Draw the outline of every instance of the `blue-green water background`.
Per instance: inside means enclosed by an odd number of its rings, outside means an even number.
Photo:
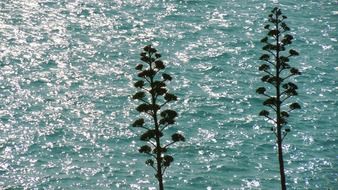
[[[179,98],[178,104],[171,106],[179,112],[178,122],[169,132],[182,131],[188,140],[174,147],[171,152],[176,160],[166,174],[165,185],[168,189],[194,190],[199,189],[279,189],[279,177],[274,136],[269,129],[269,124],[256,115],[262,108],[263,97],[255,95],[255,89],[262,84],[259,79],[262,74],[258,72],[258,58],[262,52],[259,40],[264,36],[267,14],[276,5],[274,1],[262,0],[106,0],[26,0],[1,0],[0,5],[0,107],[0,187],[15,187],[33,189],[155,189],[156,183],[152,169],[143,163],[148,157],[138,153],[140,131],[131,128],[130,123],[139,116],[134,109],[138,103],[129,98],[136,91],[133,87],[135,76],[134,66],[139,62],[139,54],[142,47],[151,43],[163,53],[163,58],[168,64],[167,72],[173,74],[174,80],[169,87]],[[288,23],[295,38],[292,47],[302,54],[290,62],[304,73],[295,80],[299,87],[299,96],[294,99],[299,101],[303,109],[292,114],[290,121],[292,132],[286,138],[284,147],[287,181],[290,189],[338,189],[337,109],[338,87],[338,5],[336,0],[284,0],[279,3],[283,11],[289,18]]]

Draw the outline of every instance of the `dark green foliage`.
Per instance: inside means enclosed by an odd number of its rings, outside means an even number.
[[[264,87],[260,87],[255,91],[259,94],[264,94],[266,90],[266,88]]]
[[[152,166],[153,168],[154,166],[154,161],[152,159],[148,159],[145,163],[148,165]]]
[[[259,59],[261,60],[268,61],[270,58],[271,57],[267,54],[263,54]],[[260,42],[263,42],[263,38],[262,41]],[[267,38],[266,37],[266,39],[267,39]]]
[[[134,87],[138,88],[142,88],[144,85],[144,81],[142,80],[140,80],[134,83]]]
[[[143,118],[137,120],[131,125],[134,127],[143,127],[144,123],[145,123]]]
[[[172,80],[172,78],[169,74],[163,73],[163,69],[165,69],[165,65],[161,59],[160,61],[161,56],[156,49],[149,45],[143,48],[144,51],[140,54],[141,60],[146,64],[138,64],[135,68],[138,72],[138,76],[140,79],[133,85],[140,90],[131,97],[136,100],[141,101],[140,105],[136,107],[136,110],[147,115],[151,117],[151,124],[145,126],[145,120],[142,118],[135,121],[132,125],[132,127],[139,127],[146,130],[140,137],[140,141],[146,141],[148,145],[142,146],[139,150],[140,153],[144,153],[150,155],[153,159],[148,159],[145,163],[150,166],[156,171],[155,175],[159,183],[159,189],[163,190],[163,176],[165,171],[174,160],[172,156],[166,154],[168,147],[179,141],[185,141],[185,138],[180,133],[174,133],[171,137],[172,141],[163,146],[161,140],[164,135],[163,131],[171,125],[175,124],[176,120],[175,120],[178,115],[176,111],[170,109],[162,110],[162,109],[166,104],[177,101],[177,96],[168,92],[166,81],[167,82]]]
[[[166,93],[164,97],[165,100],[169,102],[172,101],[177,101],[177,96],[174,95],[169,93]]]
[[[266,71],[270,69],[270,66],[266,64],[262,64],[259,68],[260,71]]]
[[[261,116],[265,116],[266,118],[269,114],[270,113],[266,110],[262,110],[259,114]]]
[[[288,120],[290,111],[301,108],[298,103],[287,103],[287,100],[292,97],[298,95],[297,90],[298,88],[296,84],[286,81],[291,77],[302,74],[297,68],[292,67],[289,65],[290,57],[298,56],[300,54],[295,50],[291,49],[286,51],[288,46],[292,44],[293,36],[287,33],[290,29],[284,21],[287,17],[283,15],[280,9],[276,7],[272,10],[268,20],[270,23],[263,27],[268,30],[266,35],[261,41],[263,45],[262,49],[266,52],[258,59],[264,62],[259,68],[259,71],[264,72],[264,76],[260,80],[268,85],[265,87],[259,87],[256,92],[267,97],[267,99],[263,101],[263,105],[268,107],[270,111],[262,110],[259,114],[275,124],[271,129],[276,136],[278,148],[278,155],[280,168],[281,184],[282,189],[285,190],[286,186],[283,157],[282,144],[284,138],[290,130],[289,128],[285,128]],[[271,117],[271,112],[274,113]]]
[[[140,64],[136,66],[135,69],[138,70],[142,70],[143,66],[144,65]]]
[[[289,113],[285,111],[282,111],[281,114],[282,117],[289,117]]]
[[[290,51],[289,49],[289,54],[292,56],[298,56],[300,54],[298,52],[292,49]]]
[[[165,68],[164,64],[161,60],[157,60],[156,62],[155,60],[155,68],[160,69],[164,69]]]
[[[160,113],[161,117],[165,118],[169,118],[173,119],[178,116],[177,112],[173,110],[166,110]]]
[[[289,108],[290,106],[290,110],[299,109],[301,109],[300,105],[297,103],[294,103],[290,104]]]
[[[175,161],[174,160],[173,157],[169,155],[165,155],[163,158],[163,166],[167,167],[170,166],[171,162]]]
[[[151,147],[147,145],[143,145],[145,146],[140,147],[139,152],[142,153],[150,153],[151,151]]]
[[[271,76],[267,75],[264,76],[260,79],[264,82],[267,82],[268,80],[268,78],[269,80]]]
[[[170,75],[163,73],[162,76],[164,80],[164,81],[168,81],[166,80],[171,81],[172,79],[172,77]]]
[[[155,139],[156,135],[156,131],[154,130],[148,130],[142,134],[140,138],[141,141],[148,141],[152,139]],[[161,136],[163,136],[162,134]]]
[[[135,99],[141,99],[145,97],[145,93],[143,92],[136,92],[138,93],[134,94],[132,98]]]
[[[151,105],[147,104],[148,103],[144,103],[140,105],[135,109],[139,112],[143,112],[151,114],[149,113],[152,113],[148,111],[151,111]]]
[[[174,142],[183,141],[184,143],[185,139],[184,136],[180,135],[182,134],[176,133],[172,135],[172,141]]]

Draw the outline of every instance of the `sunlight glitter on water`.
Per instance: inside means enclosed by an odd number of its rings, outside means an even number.
[[[66,188],[81,189],[85,188],[156,189],[152,171],[143,164],[147,157],[138,154],[137,150],[139,146],[138,132],[130,128],[130,123],[138,116],[134,109],[137,104],[129,99],[135,90],[132,86],[135,78],[133,68],[138,62],[139,50],[146,44],[153,43],[163,54],[164,59],[168,64],[168,70],[174,77],[171,88],[179,97],[179,103],[173,106],[180,114],[176,128],[187,135],[187,142],[174,148],[175,164],[168,172],[166,184],[172,189],[178,189],[183,185],[190,189],[252,188],[273,189],[278,183],[277,177],[273,134],[269,132],[267,124],[258,118],[257,114],[261,107],[261,99],[254,94],[259,78],[255,69],[260,52],[258,41],[263,35],[262,26],[273,1],[253,1],[249,4],[244,1],[128,1],[44,1],[16,1],[1,1],[0,28],[0,64],[1,114],[0,129],[0,186],[15,186],[29,188]],[[299,80],[304,109],[292,119],[294,135],[287,137],[287,172],[297,180],[289,180],[294,189],[314,187],[325,188],[337,184],[336,171],[336,131],[332,125],[337,118],[336,105],[337,80],[334,72],[338,70],[334,62],[337,57],[335,40],[337,24],[332,16],[335,10],[326,2],[311,1],[295,4],[291,1],[284,1],[282,7],[286,9],[296,39],[294,47],[300,49],[301,57],[293,62],[305,73]],[[328,78],[331,82],[325,83]]]

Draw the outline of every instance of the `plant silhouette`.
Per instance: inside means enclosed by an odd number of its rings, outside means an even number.
[[[266,110],[262,110],[259,114],[274,124],[274,125],[271,129],[275,134],[277,143],[281,185],[282,190],[286,190],[286,182],[284,169],[283,152],[282,144],[285,137],[291,131],[286,126],[289,113],[293,110],[302,108],[298,103],[288,103],[289,98],[297,95],[297,90],[298,88],[296,84],[286,81],[291,77],[301,74],[298,69],[290,66],[289,63],[289,58],[300,55],[299,53],[292,49],[286,52],[286,47],[291,44],[294,37],[287,33],[290,29],[285,22],[286,16],[282,14],[281,10],[279,8],[275,7],[268,16],[270,22],[264,28],[268,30],[267,35],[261,41],[264,45],[262,49],[267,52],[260,57],[260,60],[264,62],[258,69],[266,74],[260,79],[265,83],[269,84],[269,88],[259,87],[256,92],[267,97],[267,98],[262,104],[270,109]]]
[[[139,80],[133,85],[140,90],[134,94],[132,98],[140,101],[142,103],[135,109],[145,117],[136,120],[131,126],[145,129],[146,131],[141,135],[140,140],[148,143],[140,147],[138,152],[148,154],[151,158],[144,162],[156,171],[155,177],[157,178],[159,186],[159,190],[164,190],[163,181],[163,176],[166,170],[174,160],[172,156],[167,153],[168,147],[180,141],[185,141],[184,136],[178,133],[172,134],[170,142],[164,145],[162,145],[161,139],[164,135],[163,131],[171,125],[175,124],[175,120],[178,115],[176,111],[169,109],[162,109],[168,104],[177,101],[177,96],[168,92],[166,83],[173,79],[170,75],[163,72],[165,68],[164,62],[160,60],[161,54],[157,53],[157,50],[150,45],[143,47],[143,51],[141,54],[141,60],[145,63],[139,64],[134,68],[138,71],[138,76]],[[152,121],[150,126],[145,124],[146,119]]]

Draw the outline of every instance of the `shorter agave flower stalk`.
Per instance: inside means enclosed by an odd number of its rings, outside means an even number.
[[[267,24],[264,28],[268,30],[267,36],[260,41],[264,44],[263,50],[268,53],[262,55],[260,58],[264,63],[258,69],[266,74],[260,79],[265,83],[269,84],[271,88],[260,87],[255,91],[259,94],[266,96],[267,98],[262,104],[270,109],[266,110],[263,110],[258,114],[275,124],[271,129],[275,134],[278,147],[278,155],[280,168],[281,186],[283,190],[286,190],[286,184],[284,167],[282,143],[286,135],[290,132],[290,128],[286,128],[287,120],[291,111],[302,108],[298,103],[287,103],[287,100],[292,97],[297,95],[297,85],[292,82],[287,81],[288,78],[301,74],[298,69],[290,66],[289,63],[289,58],[300,55],[297,51],[290,49],[287,53],[286,47],[291,44],[294,37],[287,33],[290,29],[284,21],[288,18],[284,15],[283,15],[280,9],[276,7],[272,10],[270,15],[268,16],[270,24]]]
[[[164,62],[160,60],[161,56],[157,51],[157,50],[150,45],[144,47],[144,51],[140,54],[143,64],[138,64],[135,69],[139,72],[138,74],[139,80],[133,85],[140,90],[134,94],[132,98],[140,101],[141,103],[136,109],[138,112],[143,113],[144,117],[136,120],[132,125],[132,127],[137,127],[147,130],[141,135],[140,140],[148,143],[140,147],[139,152],[147,154],[151,157],[145,163],[153,168],[156,172],[155,177],[157,178],[160,190],[164,190],[163,183],[163,175],[174,159],[171,155],[167,154],[167,151],[170,146],[180,141],[185,141],[185,138],[181,134],[177,133],[172,134],[170,143],[163,145],[161,139],[164,135],[163,131],[171,125],[175,124],[176,120],[175,120],[178,115],[176,111],[169,109],[162,109],[168,104],[177,101],[177,97],[173,94],[168,92],[166,83],[172,80],[172,77],[168,74],[162,72],[165,68]],[[145,122],[147,118],[153,121],[151,125],[146,125]],[[160,77],[160,73],[163,75]]]

